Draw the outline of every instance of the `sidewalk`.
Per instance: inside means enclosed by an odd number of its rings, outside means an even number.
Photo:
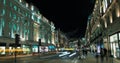
[[[97,62],[97,58],[95,58],[95,56],[92,54],[91,53],[88,53],[87,57],[85,58],[86,63],[100,63],[100,58],[98,58],[98,62]],[[108,59],[108,62],[105,60],[104,63],[120,63],[120,60],[115,58],[110,58]],[[106,59],[106,58],[105,58]]]
[[[120,59],[114,59],[114,63],[120,63]]]

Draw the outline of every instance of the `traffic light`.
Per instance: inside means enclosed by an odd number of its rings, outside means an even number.
[[[80,42],[78,42],[77,45],[80,46]]]
[[[80,46],[80,40],[78,39],[77,45]]]
[[[41,39],[39,39],[39,46],[41,46]]]
[[[20,40],[20,35],[16,34],[15,35],[15,44],[18,45]]]

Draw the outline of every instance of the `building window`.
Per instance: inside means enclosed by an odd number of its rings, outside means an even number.
[[[4,19],[0,19],[0,36],[2,36],[3,29],[4,25]]]
[[[14,6],[14,10],[16,11],[17,10],[17,6]]]
[[[105,27],[106,28],[107,28],[107,24],[106,20],[104,21]]]
[[[112,14],[112,18],[114,22],[116,18],[117,20],[117,17],[115,9],[113,9]]]
[[[119,41],[120,39],[120,32],[119,34]]]
[[[110,36],[110,42],[113,42],[119,40],[117,38],[117,34],[113,34],[115,35]]]
[[[13,19],[16,19],[16,14],[14,14],[13,17]]]
[[[31,6],[31,10],[33,11],[34,10],[34,6]]]
[[[108,5],[107,0],[103,0],[105,1],[105,7],[106,9]]]
[[[107,0],[103,0],[102,2],[103,8],[103,9],[104,14],[106,10],[108,5]]]
[[[26,3],[26,7],[28,7],[28,3]]]
[[[106,16],[106,18],[108,26],[110,25],[110,16]]]
[[[9,15],[9,17],[12,17],[12,12],[10,12]]]
[[[113,18],[111,12],[110,15],[110,23],[113,23]]]
[[[3,0],[3,4],[5,5],[6,4],[6,0]]]
[[[5,14],[5,9],[1,9],[3,10],[0,10],[0,16],[4,16]]]
[[[6,0],[0,0],[0,3],[3,3],[5,5],[6,4]]]
[[[33,14],[31,18],[34,20],[34,16]]]
[[[117,17],[120,17],[120,11],[119,4],[116,4],[116,13]]]
[[[19,2],[22,2],[22,0],[19,0]]]
[[[3,3],[5,5],[6,4],[6,0],[0,0],[0,3]]]
[[[112,3],[112,0],[110,0],[110,3]]]

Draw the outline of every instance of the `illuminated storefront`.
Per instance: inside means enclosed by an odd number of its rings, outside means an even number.
[[[5,47],[4,46],[0,46],[0,55],[5,55]]]
[[[111,54],[116,58],[120,57],[120,46],[119,48],[120,44],[119,46],[120,40],[120,33],[117,33],[110,36],[110,42]]]
[[[31,51],[30,46],[24,45],[22,45],[23,54],[29,54]]]
[[[34,53],[38,53],[38,46],[37,45],[33,45],[32,48],[32,52]]]

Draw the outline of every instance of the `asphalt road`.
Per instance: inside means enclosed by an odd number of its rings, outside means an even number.
[[[18,57],[16,58],[16,62],[15,62],[15,58],[13,57],[6,58],[2,58],[0,59],[0,63],[74,63],[78,63],[77,59],[78,61],[78,57],[77,56],[69,57],[65,55],[66,56],[59,57],[59,54],[54,54],[56,55],[42,56],[44,57],[38,56],[32,56],[22,57]]]

